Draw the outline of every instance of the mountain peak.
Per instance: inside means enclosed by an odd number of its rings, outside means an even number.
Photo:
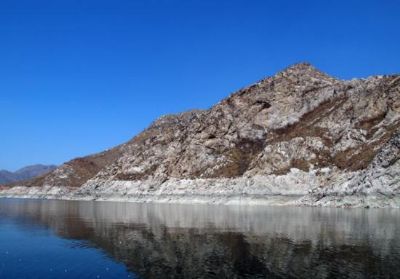
[[[301,62],[292,65],[286,68],[277,75],[280,75],[286,77],[294,77],[301,78],[303,79],[308,77],[327,80],[335,80],[334,78],[314,67],[311,63],[305,62]]]
[[[296,63],[291,65],[287,67],[286,68],[286,69],[297,70],[306,70],[311,69],[316,70],[316,69],[311,63],[307,62],[298,62],[300,63]]]

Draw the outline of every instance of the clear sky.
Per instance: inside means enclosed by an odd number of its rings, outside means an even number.
[[[0,169],[15,169],[33,163],[59,164],[74,157],[97,152],[128,140],[161,115],[196,108],[207,108],[232,92],[297,62],[307,61],[329,74],[345,79],[400,72],[400,2],[396,0],[331,1],[239,0],[80,0],[30,0],[0,0]]]

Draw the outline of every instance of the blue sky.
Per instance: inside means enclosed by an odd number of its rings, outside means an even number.
[[[58,164],[75,157],[97,152],[128,140],[161,115],[196,108],[207,108],[232,92],[297,62],[307,61],[329,74],[345,79],[380,74],[399,73],[400,57],[400,1],[375,1],[325,1],[177,0],[47,1],[1,0],[0,5],[0,168],[13,170],[32,163]]]

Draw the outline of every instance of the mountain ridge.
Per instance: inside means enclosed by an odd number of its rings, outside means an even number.
[[[36,165],[30,165],[17,170],[17,171],[13,172],[5,170],[0,170],[0,183],[9,183],[21,181],[25,180],[30,179],[36,176],[43,175],[55,169],[58,166],[52,165],[34,164]]]

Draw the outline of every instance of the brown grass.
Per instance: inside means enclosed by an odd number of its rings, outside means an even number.
[[[236,144],[235,148],[231,149],[227,154],[228,159],[228,163],[216,171],[211,175],[207,178],[227,177],[228,178],[237,177],[243,175],[249,168],[251,161],[264,149],[265,145],[265,141],[261,140],[257,141],[251,141],[247,139],[242,139]]]
[[[386,128],[386,132],[380,139],[373,142],[369,144],[365,144],[357,148],[351,148],[344,151],[340,152],[333,157],[333,162],[337,167],[341,169],[345,169],[354,171],[367,168],[368,166],[379,151],[379,147],[383,145],[391,139],[394,134],[400,130],[400,122],[398,122]]]
[[[335,99],[330,99],[322,103],[318,107],[302,116],[299,121],[291,125],[286,126],[286,127],[274,130],[270,139],[268,142],[270,144],[276,143],[276,142],[289,141],[294,138],[299,137],[320,137],[326,146],[332,146],[333,144],[331,139],[328,134],[329,130],[325,128],[315,126],[315,124],[323,118],[326,117],[345,102],[347,101],[347,97],[343,96]]]

